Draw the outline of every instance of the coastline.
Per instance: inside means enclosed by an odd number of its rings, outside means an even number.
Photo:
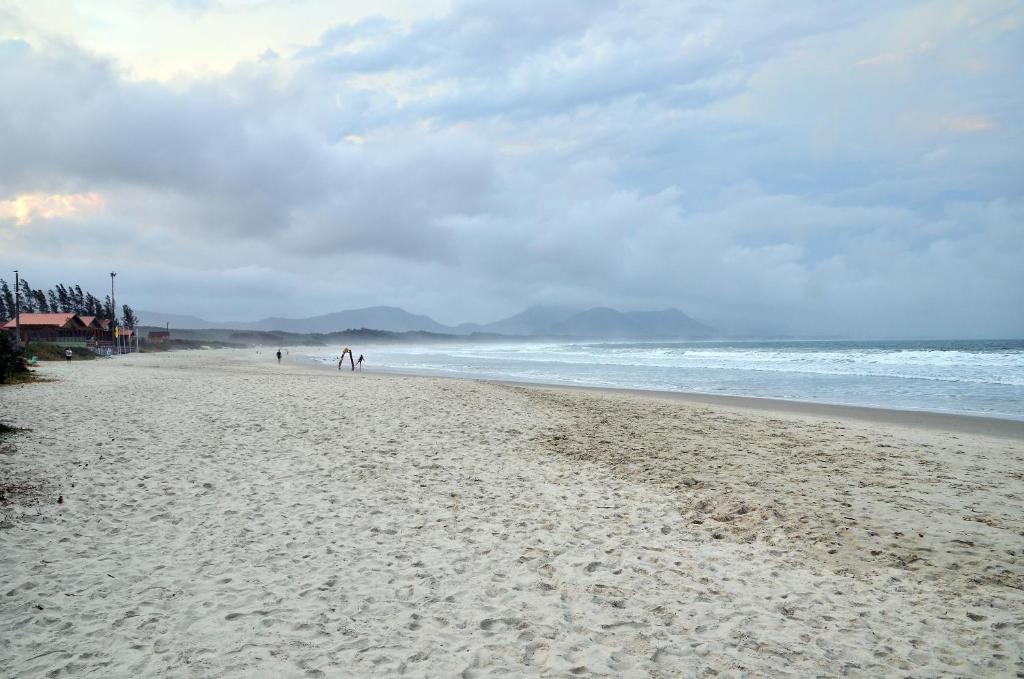
[[[0,674],[97,673],[147,677],[186,673],[223,676],[360,675],[677,676],[726,675],[1003,676],[1024,671],[1021,612],[1024,607],[1024,573],[1017,559],[1024,525],[1024,476],[1024,446],[1012,438],[606,390],[584,390],[374,372],[352,373],[241,350],[128,355],[112,361],[49,363],[40,370],[49,380],[0,392],[10,424],[28,429],[10,440],[16,450],[0,456],[0,472],[42,488],[44,502],[0,507],[0,593]]]
[[[867,406],[763,397],[601,386],[575,385],[545,382],[496,379],[483,376],[464,376],[387,368],[366,368],[367,374],[477,381],[487,383],[589,392],[601,392],[672,400],[690,403],[826,418],[850,419],[878,424],[997,436],[1015,439],[1024,439],[1024,419],[924,410],[912,410],[875,406]],[[330,366],[309,357],[301,363],[333,370]]]
[[[918,411],[868,406],[862,406],[760,397],[665,391],[553,384],[481,379],[493,383],[575,391],[589,391],[645,397],[705,405],[719,406],[789,415],[803,415],[824,418],[848,419],[863,422],[944,431],[997,436],[1015,439],[1024,439],[1024,420],[922,410]]]

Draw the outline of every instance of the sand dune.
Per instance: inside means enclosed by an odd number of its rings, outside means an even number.
[[[0,473],[40,485],[44,502],[0,507],[0,675],[7,676],[619,676],[1009,676],[1024,671],[1024,541],[1024,447],[1020,439],[614,394],[329,370],[287,363],[278,367],[267,353],[216,351],[148,355],[43,368],[55,381],[0,390],[4,420],[33,429],[15,438],[16,451],[0,453]]]

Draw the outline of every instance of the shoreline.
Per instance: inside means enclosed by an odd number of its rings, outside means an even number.
[[[385,368],[370,368],[365,371],[370,374],[435,379],[464,380],[501,385],[628,395],[703,405],[723,406],[779,414],[848,419],[858,421],[932,430],[996,436],[1019,440],[1024,439],[1024,420],[971,414],[924,410],[910,410],[880,406],[866,406],[754,396],[600,386],[581,385],[500,379],[483,376],[463,376]],[[327,364],[312,359],[294,362],[332,370]]]
[[[780,399],[765,397],[729,395],[606,387],[598,387],[470,378],[489,383],[561,390],[606,393],[614,395],[629,395],[701,405],[722,406],[788,415],[804,415],[826,418],[836,418],[941,431],[997,436],[1015,439],[1024,439],[1024,420],[922,410],[918,411],[879,407]]]

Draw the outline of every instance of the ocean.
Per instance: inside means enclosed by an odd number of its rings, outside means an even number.
[[[400,372],[569,385],[750,396],[814,402],[976,415],[1024,420],[1024,340],[868,341],[786,341],[574,342],[474,342],[439,344],[377,344],[354,348],[366,356],[368,369]],[[337,364],[340,347],[306,354],[307,359]]]

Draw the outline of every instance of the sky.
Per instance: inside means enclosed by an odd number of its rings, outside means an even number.
[[[0,0],[0,278],[17,268],[37,289],[72,281],[98,293],[109,288],[109,271],[117,271],[118,300],[141,309],[227,320],[306,316],[384,303],[450,323],[494,321],[536,303],[651,310],[675,307],[724,332],[872,337],[1024,337],[1024,4],[1012,1],[688,2],[662,0],[341,2],[322,0]]]

